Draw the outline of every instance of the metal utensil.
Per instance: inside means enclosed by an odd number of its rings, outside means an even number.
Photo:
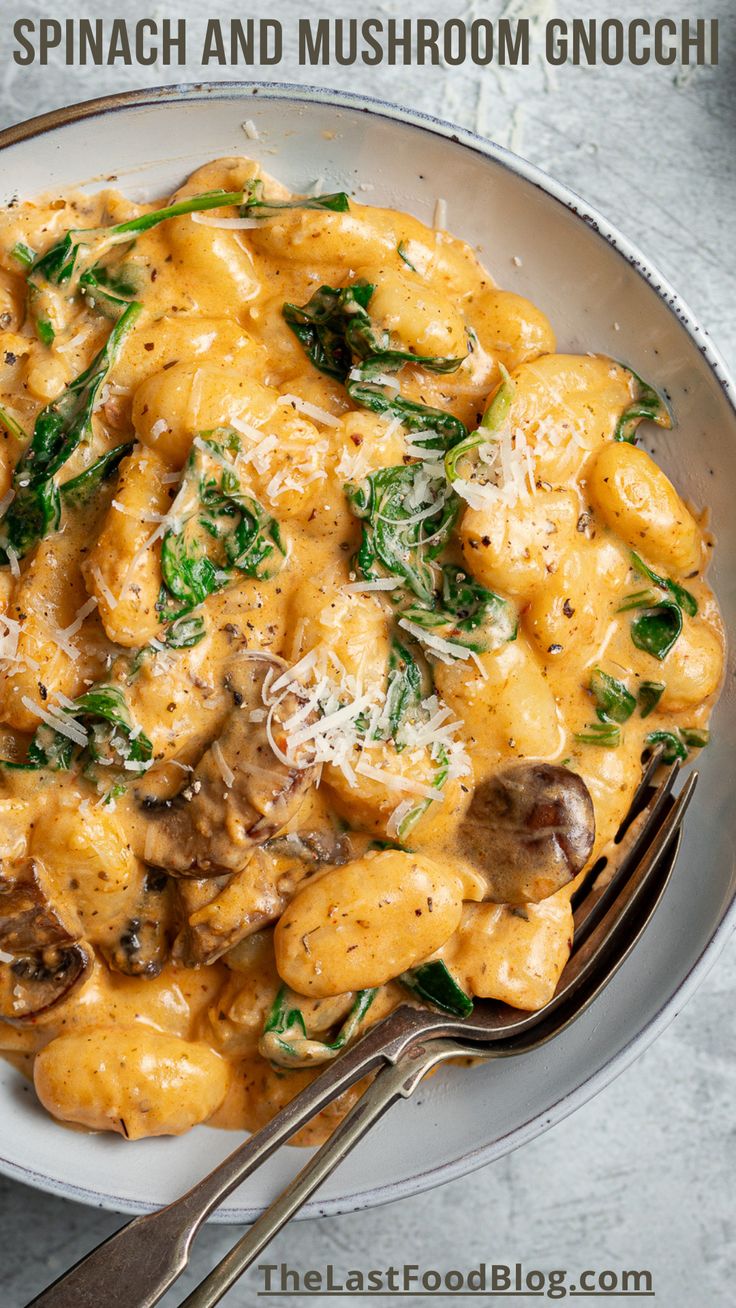
[[[539,1047],[579,1017],[614,976],[644,930],[662,896],[676,859],[680,826],[698,779],[693,773],[675,800],[671,792],[681,764],[675,762],[651,788],[661,757],[656,753],[649,761],[619,836],[620,853],[611,876],[589,877],[573,903],[575,928],[573,949],[552,1001],[530,1014],[493,1002],[478,1003],[468,1019],[403,1005],[375,1025],[263,1127],[178,1200],[155,1213],[134,1219],[95,1249],[31,1302],[27,1308],[124,1308],[152,1308],[186,1267],[192,1242],[205,1219],[239,1184],[318,1112],[362,1078],[379,1069],[373,1081],[328,1140],[199,1287],[184,1302],[181,1308],[212,1308],[273,1237],[396,1100],[409,1097],[429,1071],[443,1061],[460,1056],[488,1059],[515,1056]]]

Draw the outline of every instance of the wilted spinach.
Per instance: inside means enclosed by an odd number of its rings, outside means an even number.
[[[376,988],[357,991],[351,1008],[336,1036],[330,1043],[309,1036],[303,1013],[297,1002],[298,997],[292,996],[286,987],[281,987],[267,1016],[259,1046],[259,1053],[272,1063],[281,1067],[313,1066],[332,1060],[355,1036],[377,992]]]
[[[640,422],[645,419],[654,422],[660,427],[668,429],[672,427],[672,414],[664,397],[651,385],[625,364],[621,364],[634,379],[636,386],[636,395],[633,401],[621,414],[614,432],[614,439],[631,443],[635,442],[637,429]]]
[[[439,594],[434,595],[428,604],[410,603],[402,609],[402,616],[441,639],[479,654],[497,648],[502,644],[515,639],[517,632],[517,621],[514,609],[508,602],[476,581],[462,569],[453,564],[444,564],[441,569],[441,580]]]
[[[589,689],[596,703],[598,718],[603,722],[624,723],[630,718],[636,707],[635,697],[630,693],[624,683],[606,673],[601,668],[595,668],[590,676]]]
[[[443,961],[435,960],[404,973],[398,978],[404,986],[434,1007],[458,1017],[467,1017],[473,1012],[473,1002],[470,996],[460,987]]]
[[[313,364],[320,371],[344,384],[355,405],[389,417],[398,417],[411,431],[432,430],[437,434],[439,447],[443,449],[468,435],[464,424],[452,414],[405,398],[384,381],[409,362],[437,373],[449,373],[457,370],[463,358],[421,355],[393,346],[390,333],[375,324],[367,311],[376,285],[360,280],[339,290],[323,284],[304,306],[284,303],[282,314]]]
[[[230,584],[240,575],[265,579],[276,575],[284,561],[285,553],[278,522],[250,495],[243,492],[235,466],[227,459],[227,449],[237,454],[237,441],[234,433],[223,433],[229,445],[210,439],[196,438],[184,472],[180,490],[170,512],[174,525],[165,532],[162,543],[161,562],[164,590],[159,608],[165,621],[188,613],[212,594]]]
[[[420,463],[385,468],[372,473],[357,485],[348,485],[345,489],[354,513],[363,523],[362,538],[354,563],[366,581],[393,575],[421,600],[430,602],[435,593],[436,571],[432,564],[447,544],[458,515],[459,503],[442,478],[430,477]]]
[[[35,421],[33,436],[16,466],[13,477],[14,497],[0,523],[0,562],[8,562],[8,546],[19,558],[40,539],[59,525],[61,510],[60,492],[54,478],[81,443],[91,437],[93,412],[98,393],[114,361],[122,341],[140,313],[141,306],[135,302],[129,306],[114,327],[105,345],[85,370],[67,386],[59,397],[41,411]]]

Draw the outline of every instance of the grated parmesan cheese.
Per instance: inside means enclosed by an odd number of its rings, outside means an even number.
[[[368,763],[365,759],[361,758],[360,762],[356,765],[356,773],[380,782],[390,789],[404,790],[409,793],[434,801],[442,800],[442,794],[437,788],[414,780],[401,774],[393,773],[387,770]]]
[[[465,775],[469,768],[468,758],[456,734],[461,725],[435,694],[418,705],[413,718],[402,723],[399,740],[392,742],[385,684],[362,685],[360,678],[347,673],[330,647],[322,645],[307,652],[298,662],[264,687],[264,702],[268,704],[267,734],[277,757],[291,768],[309,765],[299,760],[299,752],[308,746],[308,763],[329,764],[340,770],[351,787],[357,786],[359,774],[382,782],[387,788],[401,790],[434,802],[442,802],[442,789],[370,761],[368,751],[375,746],[381,761],[386,760],[386,750],[399,744],[413,764],[424,767],[441,759],[450,777]],[[289,694],[295,694],[300,704],[281,724],[284,747],[273,739],[273,723],[276,712]]]
[[[215,740],[211,747],[211,751],[213,759],[221,775],[227,790],[231,790],[233,786],[235,778],[235,774],[229,766],[222,750],[219,740]]]
[[[94,565],[90,570],[91,575],[96,584],[101,595],[111,610],[118,606],[119,601],[113,594],[106,582],[98,566]]]
[[[415,808],[415,803],[411,800],[405,800],[400,802],[392,813],[386,825],[386,832],[389,837],[394,838],[398,837],[401,826],[404,821]]]
[[[0,613],[0,622],[5,628],[4,632],[0,631],[0,661],[11,663],[18,662],[18,643],[20,632],[20,625],[18,621]]]
[[[78,610],[74,620],[67,628],[61,629],[61,634],[66,641],[80,630],[85,620],[94,610],[97,606],[97,599],[91,596]]]
[[[291,393],[285,393],[279,398],[279,403],[288,405],[325,426],[336,427],[341,426],[341,420],[318,406]]]
[[[402,627],[433,652],[450,657],[454,659],[459,658],[467,661],[471,655],[471,651],[462,645],[448,641],[415,623],[405,618],[400,618],[398,624]]]
[[[75,743],[82,746],[86,745],[88,741],[88,735],[86,729],[75,720],[42,708],[27,696],[23,696],[20,702],[46,725]]]
[[[397,588],[401,585],[401,581],[397,578],[382,578],[369,581],[361,581],[344,584],[339,589],[344,593],[362,593],[386,591],[391,591]]]

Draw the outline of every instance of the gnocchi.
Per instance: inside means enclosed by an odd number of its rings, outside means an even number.
[[[177,1136],[211,1117],[228,1092],[229,1065],[206,1045],[159,1033],[141,1023],[130,1027],[92,1028],[56,1037],[37,1056],[34,1067],[34,1084],[40,1101],[52,1115],[94,1130],[112,1130],[131,1140],[164,1134]]]
[[[388,850],[327,872],[300,891],[279,919],[275,933],[276,966],[282,978],[300,994],[323,997],[383,984],[430,955],[453,934],[460,920],[462,905],[460,878],[449,869],[436,866],[426,858]]]
[[[131,1139],[184,1132],[200,1123],[256,1130],[362,1031],[404,1002],[437,1004],[460,1017],[485,998],[533,1012],[553,998],[573,945],[572,895],[617,833],[654,743],[681,757],[703,747],[722,677],[724,640],[717,603],[707,583],[705,523],[636,440],[639,421],[671,424],[666,402],[630,369],[602,355],[561,353],[544,309],[493,282],[469,244],[410,215],[356,203],[348,194],[296,197],[248,158],[209,161],[176,191],[177,215],[108,191],[14,205],[0,229],[0,427],[0,1049],[30,1061],[38,1100],[57,1119]],[[360,1092],[356,1086],[300,1134],[301,1143],[323,1140]],[[32,295],[10,252],[18,239],[38,253]],[[60,287],[55,260],[87,228],[74,266]],[[105,227],[127,219],[128,244]]]

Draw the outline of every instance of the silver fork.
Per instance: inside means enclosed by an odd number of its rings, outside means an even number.
[[[611,877],[589,878],[573,905],[575,928],[573,949],[552,1001],[535,1013],[524,1013],[495,1002],[479,1003],[466,1019],[403,1004],[369,1030],[262,1128],[177,1201],[154,1213],[134,1219],[90,1253],[30,1303],[29,1308],[152,1308],[186,1267],[193,1241],[204,1221],[235,1188],[325,1106],[371,1072],[377,1075],[330,1137],[204,1281],[186,1299],[180,1308],[211,1308],[393,1103],[410,1097],[428,1072],[448,1059],[466,1056],[485,1060],[515,1056],[541,1046],[581,1015],[615,975],[646,927],[665,890],[679,847],[681,824],[698,778],[693,773],[674,800],[671,792],[681,764],[675,762],[651,790],[662,753],[652,755],[618,837],[624,848]]]

